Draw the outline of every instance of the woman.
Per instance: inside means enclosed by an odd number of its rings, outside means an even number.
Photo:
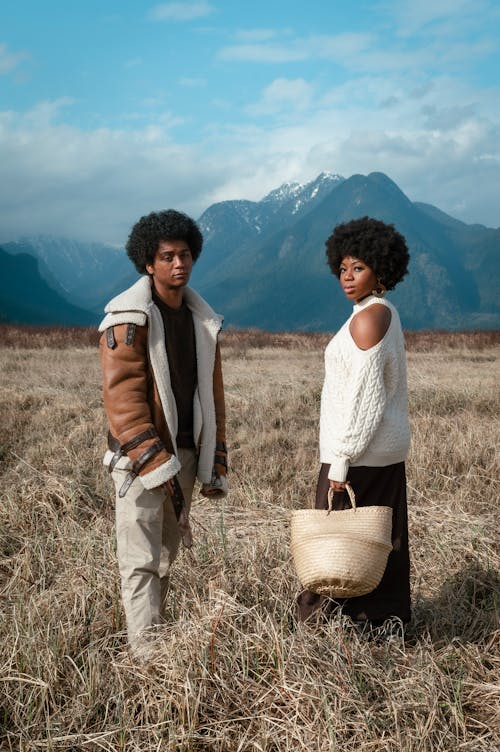
[[[333,508],[337,510],[351,508],[345,487],[347,481],[355,491],[357,506],[382,505],[393,508],[392,551],[382,580],[375,590],[364,596],[332,600],[305,590],[298,597],[298,618],[302,621],[319,614],[328,616],[339,607],[356,622],[378,626],[391,617],[398,617],[404,623],[410,620],[409,560],[406,497],[405,461],[410,441],[407,402],[406,362],[402,330],[397,310],[382,296],[399,282],[407,272],[409,256],[405,240],[392,226],[366,217],[336,227],[326,242],[328,265],[339,279],[346,297],[354,302],[353,313],[327,346],[325,353],[325,377],[321,401],[320,430],[320,455],[321,465],[316,494],[316,508],[326,508],[329,487],[334,491]]]

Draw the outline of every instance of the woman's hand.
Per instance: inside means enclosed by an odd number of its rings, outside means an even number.
[[[343,492],[346,486],[346,483],[344,482],[337,481],[333,480],[329,480],[329,485],[330,487],[333,491],[335,493]]]
[[[207,497],[216,497],[220,495],[220,489],[211,486],[205,483],[202,489],[202,494]]]

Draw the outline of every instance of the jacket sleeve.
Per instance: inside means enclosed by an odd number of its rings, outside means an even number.
[[[148,387],[151,389],[147,350],[147,326],[135,326],[131,337],[127,323],[113,326],[111,334],[107,331],[103,333],[100,342],[100,356],[103,380],[103,399],[111,433],[123,447],[147,431],[151,434],[127,452],[132,463],[137,463],[142,483],[147,488],[155,488],[173,477],[180,469],[180,463],[174,455],[170,454],[161,442],[154,426],[148,398]],[[146,452],[152,455],[141,465]],[[156,452],[151,448],[156,445]]]
[[[353,369],[349,383],[341,405],[342,415],[340,420],[336,414],[340,406],[335,406],[335,386],[327,365],[321,400],[320,439],[322,461],[331,465],[328,476],[330,480],[345,481],[349,466],[365,451],[373,437],[381,421],[387,401],[387,395],[384,377],[384,357],[382,348],[376,346],[366,351],[355,348],[353,352]]]
[[[214,467],[219,476],[225,476],[227,472],[226,422],[225,401],[222,371],[221,354],[219,342],[217,342],[215,356],[213,379],[213,388],[215,409],[216,425],[216,447]]]

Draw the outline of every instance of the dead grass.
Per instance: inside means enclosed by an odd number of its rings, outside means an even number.
[[[292,569],[288,545],[289,509],[311,503],[317,472],[317,426],[322,373],[323,335],[249,335],[227,332],[224,345],[231,467],[231,496],[221,505],[199,499],[192,514],[197,543],[192,551],[182,553],[175,568],[165,627],[159,632],[155,670],[140,669],[126,653],[114,550],[112,489],[101,467],[105,431],[95,347],[47,338],[42,346],[0,348],[1,492],[0,549],[0,750],[51,750],[273,752],[385,751],[390,752],[491,752],[499,747],[499,671],[498,466],[498,343],[479,338],[433,340],[421,349],[410,342],[409,373],[413,443],[408,469],[414,617],[408,636],[375,643],[359,633],[340,617],[325,627],[293,628],[290,611],[299,587]]]
[[[0,323],[0,347],[19,349],[38,349],[46,347],[53,349],[63,349],[74,347],[98,346],[99,335],[95,327],[53,327],[4,324]],[[236,351],[245,352],[252,349],[272,348],[316,350],[323,349],[332,335],[328,333],[295,332],[267,332],[257,328],[241,329],[230,327],[224,330],[223,338],[226,345]],[[454,332],[430,330],[406,331],[405,336],[408,350],[418,352],[432,351],[436,349],[481,350],[493,347],[500,344],[500,330],[488,330]]]

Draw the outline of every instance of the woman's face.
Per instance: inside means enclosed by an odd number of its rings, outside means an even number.
[[[342,260],[339,270],[339,279],[343,290],[347,298],[357,303],[372,293],[373,290],[377,288],[378,283],[376,275],[372,268],[356,257],[346,256]]]

